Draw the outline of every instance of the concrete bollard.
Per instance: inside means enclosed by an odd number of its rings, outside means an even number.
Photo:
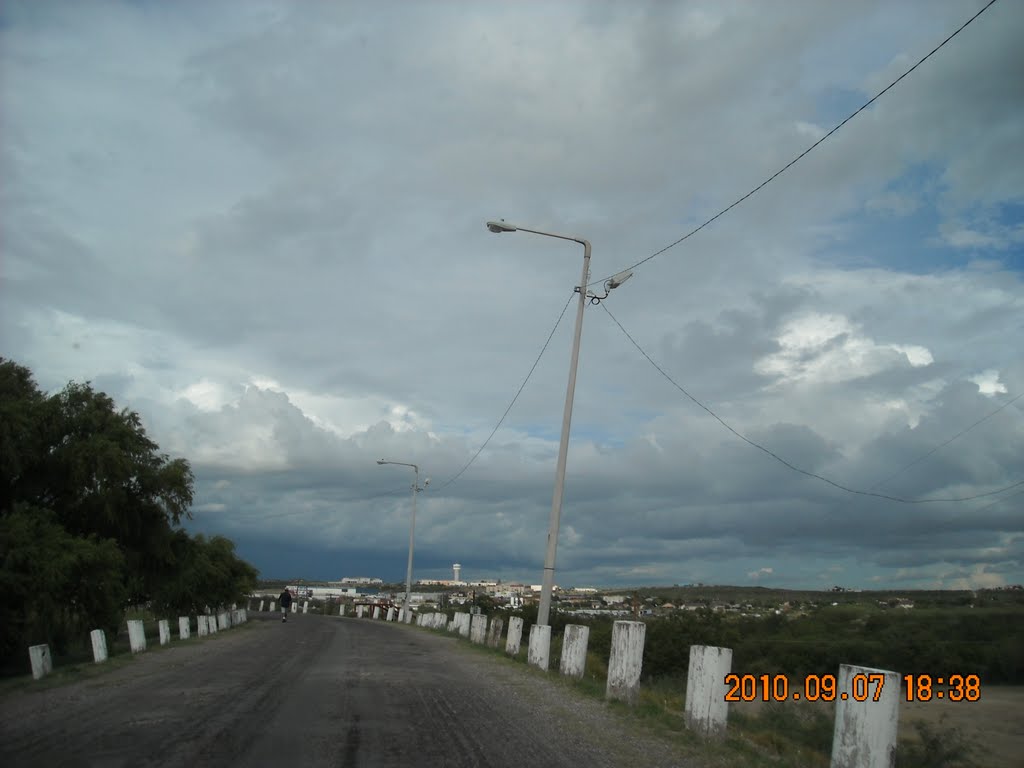
[[[340,604],[339,606],[339,610],[338,615],[343,618],[346,614],[346,608],[345,604]]]
[[[447,629],[448,620],[446,614],[439,612],[433,614],[433,618],[434,620],[432,626],[435,629],[443,630]]]
[[[551,627],[547,625],[539,625],[535,624],[531,626],[529,637],[527,663],[547,672],[549,666]]]
[[[471,615],[464,612],[456,612],[455,619],[457,623],[456,628],[460,636],[467,639],[469,636]]]
[[[482,614],[476,614],[471,617],[470,630],[470,642],[477,644],[484,644],[488,621],[487,617]]]
[[[303,603],[302,613],[304,614],[308,614],[309,602],[308,600]]]
[[[207,615],[207,623],[210,635],[216,634],[218,630],[218,626],[217,617],[213,615]]]
[[[190,638],[190,624],[189,617],[183,616],[178,618],[179,632],[179,640],[186,640]]]
[[[291,613],[296,614],[298,610],[298,602],[294,600],[291,604]]]
[[[32,673],[34,679],[38,680],[52,672],[52,659],[48,644],[40,644],[29,647],[29,651]]]
[[[380,606],[374,606],[372,614],[372,618],[376,620],[380,618],[381,614],[381,610]]]
[[[142,620],[130,620],[127,622],[131,652],[134,653],[142,652],[146,650],[146,639]]]
[[[207,617],[200,613],[197,617],[197,636],[202,637],[208,635],[209,631],[208,626]]]
[[[559,669],[561,674],[578,680],[582,678],[584,674],[589,636],[589,627],[580,625],[566,625],[564,634]]]
[[[217,615],[217,627],[218,631],[224,631],[230,628],[230,623],[229,618],[227,612],[222,612]]]
[[[363,605],[360,605],[356,606],[356,614],[357,618],[362,618],[364,614],[364,607]]]
[[[90,636],[94,657],[94,663],[100,663],[105,662],[108,658],[108,652],[107,643],[104,631],[101,629],[91,631]]]
[[[504,623],[502,618],[495,617],[491,619],[488,631],[487,644],[493,648],[497,648],[501,640],[501,636]]]
[[[271,600],[269,604],[269,612],[273,613],[274,611],[275,613],[276,606],[276,602],[275,600]]]
[[[385,620],[389,622],[394,621],[395,615],[395,609],[393,606],[388,608],[385,616]]]
[[[161,646],[169,644],[170,640],[171,640],[169,624],[169,620],[164,619],[158,621],[159,641]]]
[[[259,606],[259,612],[263,613],[265,605],[265,600],[261,600]]]
[[[836,710],[831,762],[831,768],[892,768],[895,764],[900,686],[900,673],[845,664],[840,666],[836,684]]]
[[[693,645],[690,649],[684,717],[685,727],[706,738],[715,739],[724,737],[727,725],[728,711],[726,676],[731,672],[732,649]]]
[[[606,689],[606,699],[619,699],[631,704],[635,703],[638,696],[646,628],[644,622],[622,621],[614,621]]]
[[[509,624],[506,641],[505,650],[507,655],[517,656],[520,650],[522,632],[523,628],[523,618],[514,616],[509,618]]]

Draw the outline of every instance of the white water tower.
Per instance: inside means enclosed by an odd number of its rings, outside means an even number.
[[[457,563],[456,562],[453,566],[454,581],[458,582],[462,579],[460,579],[461,568],[461,564]]]

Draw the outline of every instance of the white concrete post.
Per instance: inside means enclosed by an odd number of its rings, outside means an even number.
[[[209,634],[209,630],[207,618],[204,614],[197,614],[197,636],[201,637]]]
[[[487,617],[483,614],[476,614],[471,617],[470,632],[470,641],[476,644],[484,644],[488,621]]]
[[[179,640],[186,640],[190,638],[190,622],[188,616],[183,616],[178,618],[179,632]]]
[[[624,621],[614,621],[606,690],[606,699],[618,699],[634,704],[638,696],[646,628],[644,622]]]
[[[385,616],[385,620],[390,622],[394,620],[395,612],[395,608],[392,606],[388,608]]]
[[[309,602],[310,601],[306,600],[303,605],[302,612],[304,614],[308,614]]]
[[[207,622],[210,634],[216,634],[218,630],[218,621],[216,615],[207,615]]]
[[[217,627],[218,631],[222,631],[227,630],[230,626],[227,612],[222,612],[217,615]]]
[[[146,640],[144,632],[143,620],[130,620],[127,622],[131,651],[133,653],[138,653],[146,650]]]
[[[346,613],[346,607],[343,603],[339,605],[339,611],[338,615],[341,617],[344,617]]]
[[[33,678],[38,680],[52,672],[52,659],[49,648],[47,644],[40,644],[29,647],[29,652]]]
[[[259,608],[259,612],[263,612],[264,610],[266,600],[261,600],[260,603]],[[273,608],[270,609],[273,610]]]
[[[690,647],[684,715],[684,721],[687,728],[706,738],[715,739],[724,737],[727,725],[728,711],[726,676],[731,672],[732,649],[694,645]]]
[[[517,656],[520,650],[522,632],[523,628],[523,618],[514,616],[509,618],[509,624],[506,641],[505,651],[507,655]]]
[[[539,625],[535,624],[530,627],[527,663],[547,672],[549,666],[549,662],[551,627],[547,625]]]
[[[488,637],[487,642],[490,647],[497,648],[501,640],[501,636],[504,623],[503,618],[495,617],[491,619],[488,631]]]
[[[431,626],[435,629],[446,630],[448,621],[446,614],[439,612],[433,614],[433,622]]]
[[[372,618],[376,620],[380,618],[381,614],[381,609],[379,605],[378,606],[374,606],[372,614]]]
[[[363,605],[360,605],[356,606],[356,614],[357,618],[362,618],[364,614],[364,607]]]
[[[91,631],[90,636],[94,657],[94,663],[100,663],[106,661],[108,657],[107,643],[104,631],[101,629]]]
[[[464,612],[457,612],[455,617],[457,621],[457,629],[460,636],[467,639],[469,636],[471,615]]]
[[[837,681],[836,711],[831,763],[831,768],[893,768],[895,762],[900,686],[900,676],[898,672],[841,664]]]
[[[170,635],[169,620],[164,619],[158,621],[159,641],[161,646],[168,644],[171,638]]]
[[[293,600],[291,604],[291,613],[296,614],[298,610],[298,604],[297,600]]]
[[[582,678],[584,674],[589,636],[589,627],[580,625],[566,625],[564,634],[559,668],[562,675],[574,678],[578,680]]]
[[[269,603],[269,612],[273,613],[274,611],[275,613],[276,605],[276,600],[271,600]]]

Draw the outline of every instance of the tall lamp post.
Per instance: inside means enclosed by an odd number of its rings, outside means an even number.
[[[606,296],[599,297],[588,294],[586,289],[591,255],[591,243],[586,239],[546,232],[509,224],[502,220],[486,222],[487,229],[494,233],[504,233],[520,231],[580,243],[584,248],[582,274],[577,290],[579,297],[566,396],[547,541],[540,602],[537,619],[538,625],[548,625],[554,580],[554,575],[561,509],[563,498],[569,436],[585,305],[588,299],[600,300],[607,297],[609,291],[620,285],[633,274],[630,270],[614,276],[605,282]]]
[[[416,499],[417,493],[423,490],[430,482],[429,478],[425,479],[425,486],[420,488],[418,479],[419,467],[415,464],[391,461],[380,459],[376,464],[381,465],[391,464],[410,467],[414,468],[414,482],[412,486],[412,508],[409,539],[408,559],[403,610],[403,619],[405,623],[410,623],[411,619],[410,607],[411,581],[413,563],[416,509]]]

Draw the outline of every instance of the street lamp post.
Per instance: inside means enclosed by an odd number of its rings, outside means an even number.
[[[546,232],[508,224],[502,220],[486,222],[487,229],[495,234],[519,231],[580,243],[585,248],[581,278],[577,290],[579,297],[560,441],[545,557],[540,604],[538,609],[537,624],[548,625],[554,580],[554,575],[561,509],[563,501],[568,445],[580,346],[584,309],[588,298],[605,298],[589,296],[586,289],[591,255],[591,243],[585,239]],[[613,277],[605,283],[606,293],[619,285],[631,276],[632,272],[625,272]]]
[[[414,468],[414,482],[412,486],[412,508],[410,528],[407,569],[403,610],[403,618],[405,623],[410,623],[411,619],[410,608],[411,582],[413,563],[416,510],[416,499],[417,493],[423,490],[419,485],[418,477],[419,469],[417,464],[381,460],[377,461],[378,465],[390,464],[410,467]],[[425,482],[425,487],[430,482],[429,477]]]

